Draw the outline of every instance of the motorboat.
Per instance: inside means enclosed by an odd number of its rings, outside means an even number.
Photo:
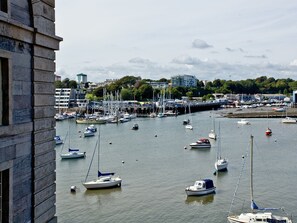
[[[121,185],[122,179],[119,177],[113,177],[114,173],[108,173],[111,175],[102,175],[99,171],[98,173],[98,178],[94,180],[86,182],[83,183],[83,187],[84,185],[86,189],[101,189],[115,187],[120,187]]]
[[[267,136],[271,136],[272,134],[272,130],[268,127],[265,132],[266,137]]]
[[[90,125],[85,129],[88,130],[89,130],[93,132],[97,132],[97,128],[92,124]]]
[[[96,134],[92,131],[88,129],[85,131],[84,132],[84,137],[91,137],[95,135]]]
[[[287,117],[289,116],[285,117],[286,118],[282,119],[282,123],[287,124],[296,124],[297,122],[297,120],[291,117]]]
[[[63,141],[60,136],[55,136],[54,138],[56,146],[57,145],[63,144]]]
[[[250,125],[250,122],[249,121],[245,119],[242,119],[237,122],[237,123],[241,125]]]
[[[190,147],[193,148],[211,148],[211,146],[210,141],[206,138],[203,138],[199,139],[199,140],[195,142],[190,144]]]
[[[190,196],[200,196],[213,193],[215,192],[216,188],[214,185],[212,180],[210,179],[201,179],[203,180],[199,180],[195,181],[194,185],[192,186],[187,187],[185,190],[187,195]]]
[[[66,153],[61,153],[60,156],[62,159],[70,159],[85,158],[86,154],[86,152],[80,152],[79,149],[68,149],[68,152]]]
[[[132,130],[138,130],[139,128],[138,124],[136,123],[135,123],[132,128]]]

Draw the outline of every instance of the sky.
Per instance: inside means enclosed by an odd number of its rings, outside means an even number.
[[[193,75],[198,79],[212,81],[216,79],[233,80],[242,80],[264,76],[278,78],[291,78],[297,81],[297,0],[211,0],[207,1],[197,0],[93,0],[83,1],[79,0],[63,1],[58,0],[55,7],[56,19],[56,35],[63,38],[59,49],[56,53],[56,74],[76,81],[76,75],[80,73],[87,74],[89,82],[101,82],[107,79],[118,79],[127,75],[136,76],[146,79],[158,80],[162,78],[169,79],[173,76],[186,74]]]

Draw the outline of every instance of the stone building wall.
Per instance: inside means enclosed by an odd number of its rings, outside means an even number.
[[[7,11],[0,11],[0,58],[8,59],[8,79],[2,89],[7,96],[4,106],[9,108],[7,114],[7,120],[0,125],[0,171],[8,170],[9,174],[8,218],[10,222],[56,222],[55,195],[55,152],[53,139],[55,135],[54,104],[54,92],[55,50],[59,50],[59,44],[62,39],[55,35],[55,0],[7,0]]]

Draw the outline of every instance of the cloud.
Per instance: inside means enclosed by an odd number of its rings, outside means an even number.
[[[186,56],[181,56],[183,57],[178,57],[173,59],[172,62],[173,63],[178,64],[193,65],[197,65],[202,63],[203,62],[199,59],[194,57]]]
[[[151,64],[152,63],[149,59],[145,59],[138,57],[136,57],[131,59],[127,62],[134,64],[132,63],[137,64]]]
[[[245,52],[242,48],[234,49],[228,47],[224,48],[229,52],[238,52],[236,51],[241,52],[243,52],[241,53]]]
[[[195,48],[201,49],[212,48],[213,46],[208,44],[208,43],[203,40],[197,39],[195,39],[192,43],[192,47]]]
[[[267,58],[267,56],[263,54],[264,55],[257,55],[259,56],[255,55],[246,55],[243,57],[250,58],[257,58],[260,59],[258,58],[262,59],[260,58],[265,59]]]
[[[292,61],[289,65],[292,66],[297,66],[297,59],[296,59]]]

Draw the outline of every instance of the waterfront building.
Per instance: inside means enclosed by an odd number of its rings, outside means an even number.
[[[171,77],[172,88],[173,87],[179,87],[177,86],[184,87],[196,87],[197,85],[197,78],[195,76],[191,75],[177,75],[179,76],[175,76]]]
[[[76,97],[76,91],[74,89],[70,88],[56,88],[55,93],[55,109],[66,109],[70,107],[70,103],[71,101],[75,101]]]
[[[58,221],[55,215],[56,210],[55,159],[54,141],[55,131],[54,109],[55,51],[59,49],[59,44],[62,39],[55,35],[55,0],[26,1],[20,0],[0,0],[0,7],[0,135],[0,222],[23,222],[40,223],[49,222],[54,223]]]

